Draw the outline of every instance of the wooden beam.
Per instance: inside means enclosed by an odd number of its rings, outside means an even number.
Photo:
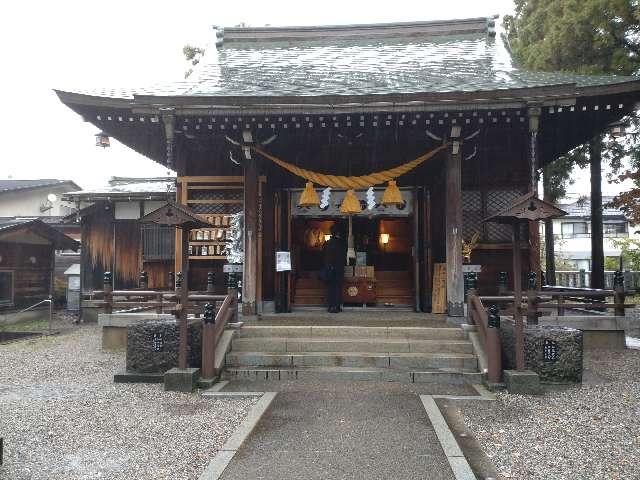
[[[242,204],[244,200],[224,199],[207,199],[205,200],[188,200],[187,204],[212,204],[210,205],[217,204]]]
[[[180,176],[176,179],[178,183],[243,183],[245,177],[239,176]]]
[[[447,310],[449,316],[459,317],[464,316],[464,289],[462,267],[462,203],[461,148],[456,149],[454,144],[453,149],[448,149],[448,153],[446,165],[446,231],[445,235],[446,241],[447,287]]]

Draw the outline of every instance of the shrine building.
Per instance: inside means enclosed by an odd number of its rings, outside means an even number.
[[[323,304],[325,292],[318,274],[322,266],[322,247],[335,223],[350,233],[350,264],[345,281],[344,304],[431,311],[435,287],[442,296],[446,285],[446,310],[449,316],[463,316],[463,243],[474,246],[466,262],[478,268],[480,293],[495,294],[497,273],[506,270],[512,283],[511,227],[482,221],[504,209],[514,199],[537,189],[537,173],[544,165],[595,136],[635,109],[640,83],[636,78],[525,71],[514,63],[492,17],[462,20],[310,27],[219,28],[200,63],[186,80],[129,90],[56,91],[61,101],[106,134],[177,173],[176,199],[213,224],[212,228],[191,235],[190,288],[203,290],[208,270],[222,275],[231,220],[238,212],[244,212],[243,310],[248,313],[277,312]],[[540,271],[538,226],[531,224],[521,232],[523,270]],[[292,271],[276,272],[276,252],[290,252]],[[157,278],[168,278],[172,265],[166,263]]]

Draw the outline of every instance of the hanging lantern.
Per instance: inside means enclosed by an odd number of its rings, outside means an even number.
[[[313,182],[306,182],[305,188],[300,197],[298,205],[300,207],[306,207],[319,206],[320,202],[319,197],[316,191],[313,187]]]
[[[96,146],[100,147],[105,148],[110,146],[110,141],[109,137],[106,133],[102,131],[96,134],[95,133],[96,142]]]
[[[349,189],[346,193],[342,203],[340,207],[340,211],[345,214],[356,214],[362,211],[361,207],[360,202],[356,196],[354,189]]]
[[[388,185],[383,194],[382,205],[387,206],[399,206],[405,204],[400,191],[396,184],[396,180],[389,180]]]

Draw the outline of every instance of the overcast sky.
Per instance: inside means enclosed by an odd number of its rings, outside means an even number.
[[[244,22],[252,26],[363,23],[461,18],[510,13],[513,7],[511,0],[452,0],[445,2],[427,0],[386,2],[327,0],[321,2],[245,0],[241,2],[140,0],[26,1],[3,4],[3,21],[0,30],[0,51],[3,61],[0,125],[0,178],[57,178],[73,180],[84,188],[105,184],[110,176],[162,176],[167,174],[166,169],[112,140],[112,148],[102,149],[94,145],[97,129],[59,102],[52,88],[70,89],[76,86],[136,87],[162,80],[180,80],[187,67],[182,55],[182,46],[187,43],[204,45],[212,39],[212,25],[231,26]]]

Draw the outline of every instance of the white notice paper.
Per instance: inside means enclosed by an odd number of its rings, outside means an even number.
[[[276,271],[279,272],[287,271],[291,271],[291,259],[289,251],[276,251]]]

